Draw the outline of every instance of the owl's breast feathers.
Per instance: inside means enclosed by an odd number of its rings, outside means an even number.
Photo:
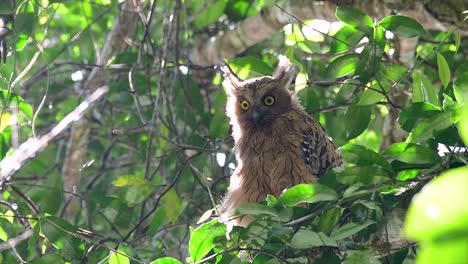
[[[322,126],[302,110],[294,110],[279,117],[268,126],[260,128],[254,128],[244,132],[242,137],[236,143],[236,156],[239,163],[235,173],[238,175],[244,188],[254,190],[248,197],[249,202],[256,202],[265,198],[267,194],[280,195],[284,189],[300,183],[313,183],[328,170],[341,164],[341,158],[335,147],[328,137]]]

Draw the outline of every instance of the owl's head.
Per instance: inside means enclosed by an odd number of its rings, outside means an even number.
[[[291,110],[293,105],[299,104],[296,95],[288,89],[292,81],[296,74],[295,68],[286,57],[281,56],[278,66],[273,75],[243,80],[239,79],[227,65],[221,67],[224,77],[223,85],[228,89],[228,98],[226,106],[226,112],[230,119],[233,126],[239,125],[242,129],[259,128],[263,128],[267,127],[274,122],[276,118]]]

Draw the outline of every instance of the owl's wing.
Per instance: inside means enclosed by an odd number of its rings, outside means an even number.
[[[307,128],[303,131],[303,135],[301,145],[305,164],[309,166],[313,175],[317,175],[319,177],[325,174],[330,169],[342,165],[342,161],[341,156],[337,150],[336,146],[331,141],[328,137],[324,128],[316,121],[311,118],[308,118],[308,123]]]

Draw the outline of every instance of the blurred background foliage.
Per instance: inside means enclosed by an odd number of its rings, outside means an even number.
[[[83,162],[79,164],[81,177],[72,190],[68,190],[63,165],[73,155],[69,129],[57,136],[12,175],[1,178],[0,223],[0,263],[178,263],[183,262],[214,263],[437,263],[468,259],[467,163],[468,125],[468,43],[466,35],[466,3],[453,1],[456,11],[438,3],[453,21],[449,31],[429,30],[413,18],[399,15],[369,16],[358,7],[342,6],[334,9],[336,20],[300,20],[281,8],[287,1],[216,0],[212,1],[136,1],[132,9],[128,1],[105,0],[83,1],[42,1],[11,0],[0,3],[0,47],[6,60],[0,67],[1,110],[0,127],[0,159],[11,156],[27,139],[44,135],[90,95],[87,81],[93,69],[100,68],[110,91],[81,118],[89,128]],[[290,189],[280,197],[268,197],[265,202],[240,208],[239,214],[257,215],[257,221],[247,228],[234,228],[227,240],[225,225],[216,221],[216,205],[221,200],[235,163],[225,110],[226,97],[216,65],[207,65],[190,58],[198,40],[205,39],[206,50],[223,33],[264,14],[268,7],[289,18],[288,23],[265,40],[251,45],[226,61],[242,79],[272,74],[280,55],[286,55],[300,70],[295,82],[295,90],[307,111],[321,122],[343,155],[347,167],[324,175],[316,185],[301,185]],[[126,12],[138,16],[139,24],[126,39],[110,39],[109,34],[119,17]],[[128,47],[100,64],[101,47],[123,40]],[[70,199],[79,202],[72,214],[67,209]],[[301,202],[309,202],[309,209],[294,206]],[[423,1],[430,7],[434,10],[435,1]]]

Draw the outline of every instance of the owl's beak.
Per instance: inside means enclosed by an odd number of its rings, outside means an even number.
[[[263,121],[265,114],[264,112],[257,108],[254,108],[252,114],[253,121],[255,125],[255,126],[259,126],[263,124]]]

